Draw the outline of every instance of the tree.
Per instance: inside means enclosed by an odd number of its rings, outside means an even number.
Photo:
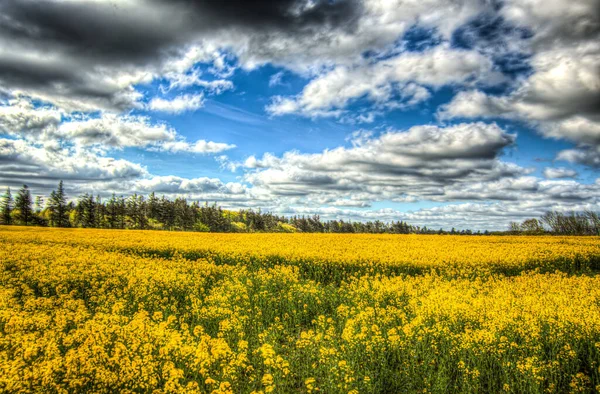
[[[13,207],[13,201],[10,189],[10,187],[7,187],[6,192],[3,197],[0,207],[2,215],[2,224],[8,225],[12,224],[11,214]]]
[[[39,196],[36,196],[35,203],[35,213],[39,215],[41,212],[42,211],[44,202],[43,197]]]
[[[509,225],[509,232],[513,234],[518,234],[521,232],[521,228],[518,222],[510,222]]]
[[[80,225],[85,228],[92,228],[96,227],[96,210],[94,196],[86,193],[79,197],[78,203],[76,208],[77,216],[77,220]]]
[[[108,228],[118,228],[118,213],[119,215],[118,206],[118,201],[114,192],[108,201],[106,205],[107,222]]]
[[[50,197],[48,201],[48,205],[50,224],[56,227],[68,227],[69,225],[68,209],[67,208],[66,198],[63,185],[63,181],[61,180],[58,185],[58,189],[51,192]]]
[[[19,191],[15,199],[15,209],[18,210],[18,218],[24,225],[28,225],[32,221],[33,217],[32,206],[32,198],[29,189],[27,185],[23,185],[23,186]]]
[[[537,234],[543,234],[544,231],[542,223],[538,220],[534,218],[530,219],[528,219],[522,222],[520,227],[522,231],[528,234],[534,235]]]

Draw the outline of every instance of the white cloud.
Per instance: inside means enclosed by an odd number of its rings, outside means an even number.
[[[215,94],[220,94],[228,90],[232,90],[234,87],[232,82],[224,79],[206,80],[201,78],[201,70],[195,69],[188,73],[185,71],[178,73],[166,73],[165,78],[169,81],[169,85],[167,88],[161,87],[162,92],[167,92],[174,89],[184,89],[193,86],[204,88],[208,93]]]
[[[176,176],[153,176],[153,177],[137,181],[133,187],[140,192],[147,193],[151,192],[173,194],[208,194],[206,193],[229,195],[242,195],[247,193],[247,188],[239,183],[223,183],[220,179],[204,177],[189,179]]]
[[[314,198],[325,196],[333,201],[344,195],[362,194],[366,200],[404,199],[415,197],[429,199],[445,199],[449,187],[494,180],[523,173],[525,170],[517,166],[501,162],[497,158],[500,152],[515,141],[515,136],[505,132],[495,124],[474,123],[442,128],[434,126],[417,126],[405,131],[389,131],[377,137],[362,133],[355,136],[352,148],[341,147],[316,154],[304,154],[294,151],[285,153],[281,158],[267,153],[261,159],[251,156],[244,163],[246,168],[253,169],[244,176],[246,181],[275,195]]]
[[[178,114],[188,111],[194,111],[204,106],[204,94],[183,94],[185,95],[180,95],[170,100],[156,97],[149,102],[148,107],[150,110],[169,113]]]
[[[62,123],[49,137],[56,137],[82,145],[95,145],[114,148],[135,147],[145,147],[158,142],[167,141],[174,141],[177,137],[177,132],[173,129],[164,123],[156,124],[152,124],[150,118],[142,116],[136,116],[130,115],[120,116],[109,114],[103,114],[101,117],[70,121]]]
[[[20,100],[0,106],[0,130],[9,135],[24,138],[31,142],[44,144],[49,147],[58,146],[62,143],[77,146],[80,150],[87,147],[102,150],[119,149],[134,147],[157,151],[209,154],[217,153],[235,148],[236,145],[203,140],[189,142],[177,133],[176,130],[164,123],[153,123],[149,117],[136,115],[115,115],[107,112],[97,117],[91,117],[85,116],[64,121],[62,112],[54,107],[34,108],[30,101]],[[196,102],[195,97],[188,100],[184,95],[168,104],[173,109]]]
[[[580,163],[594,167],[599,167],[600,129],[600,5],[597,0],[554,1],[550,3],[540,0],[508,1],[504,3],[499,12],[507,22],[529,30],[533,33],[531,38],[519,41],[520,51],[530,55],[531,75],[520,81],[512,92],[506,95],[489,95],[479,91],[460,92],[450,103],[439,110],[440,118],[456,118],[501,117],[526,121],[538,129],[542,136],[566,140],[575,143],[578,147],[560,152],[556,159]]]
[[[305,75],[311,75],[333,65],[354,65],[366,51],[385,52],[393,49],[398,39],[409,29],[417,24],[426,28],[436,29],[443,38],[450,39],[453,30],[481,12],[488,9],[488,5],[478,0],[459,0],[455,1],[429,0],[369,0],[356,3],[361,5],[361,14],[341,29],[332,29],[325,26],[306,30],[307,34],[243,34],[236,36],[228,36],[221,38],[227,41],[238,58],[241,66],[247,69],[252,69],[267,63],[271,63]]]
[[[498,116],[518,118],[535,121],[559,120],[578,115],[587,116],[597,111],[600,94],[600,74],[598,70],[600,63],[600,44],[595,43],[567,50],[563,49],[542,52],[534,56],[531,63],[536,73],[522,82],[514,92],[507,96],[491,96],[478,91],[461,92],[446,106],[440,110],[441,117],[489,117]]]
[[[28,178],[40,182],[59,179],[70,180],[77,182],[92,182],[120,179],[130,179],[148,175],[147,170],[141,165],[124,160],[97,155],[89,151],[73,148],[66,148],[50,149],[46,146],[36,144],[21,140],[0,139],[0,176],[4,181],[11,180],[19,182],[26,182]]]
[[[336,115],[353,100],[365,97],[376,106],[397,108],[414,105],[429,98],[431,94],[426,87],[437,88],[451,84],[472,84],[476,82],[484,82],[490,84],[502,81],[502,77],[494,71],[492,61],[474,51],[462,51],[440,46],[428,51],[417,53],[402,53],[394,57],[371,64],[364,64],[360,66],[339,66],[310,82],[297,97],[289,98],[278,97],[267,107],[267,111],[274,115],[297,113],[307,116],[321,116],[331,114]]]
[[[551,2],[543,0],[506,0],[499,11],[502,16],[516,25],[526,27],[534,32],[532,39],[534,45],[537,50],[543,50],[549,48],[554,48],[558,45],[567,46],[594,39],[600,34],[600,7],[597,0],[555,0]]]
[[[179,152],[184,152],[204,154],[214,154],[233,149],[237,146],[233,144],[219,143],[213,142],[211,141],[199,140],[193,143],[189,143],[180,139],[179,141],[166,141],[157,146],[157,150],[174,153]]]
[[[272,87],[277,86],[282,84],[282,81],[284,73],[283,71],[280,71],[270,76],[272,77],[269,78],[269,87]]]
[[[12,135],[38,135],[48,128],[57,126],[61,122],[63,114],[61,111],[53,107],[44,106],[36,108],[30,101],[20,98],[9,101],[0,106],[0,132]]]
[[[577,163],[589,166],[595,168],[600,168],[600,146],[596,147],[586,147],[574,149],[569,149],[561,151],[557,156],[557,160],[561,160],[573,163]]]
[[[569,169],[562,167],[554,168],[552,167],[548,167],[544,169],[544,176],[549,179],[572,178],[573,178],[577,176],[577,171],[570,169]]]
[[[442,228],[446,230],[453,228],[459,229],[486,230],[507,230],[510,222],[520,222],[528,218],[539,217],[549,210],[556,210],[565,212],[591,210],[598,211],[600,207],[598,200],[589,202],[575,201],[538,201],[522,200],[522,201],[477,202],[457,203],[446,205],[407,211],[396,210],[389,208],[365,210],[360,210],[335,206],[319,207],[309,207],[301,205],[294,205],[282,208],[276,212],[289,216],[319,214],[322,220],[344,220],[371,221],[378,220],[386,222],[402,220],[414,225],[426,226],[430,229]]]

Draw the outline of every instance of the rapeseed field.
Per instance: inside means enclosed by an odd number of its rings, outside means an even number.
[[[440,393],[457,392],[556,393],[600,392],[600,275],[600,237],[289,234],[223,234],[12,227],[0,227],[0,392],[79,393]]]

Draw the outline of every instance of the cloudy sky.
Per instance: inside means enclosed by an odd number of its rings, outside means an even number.
[[[0,186],[16,188],[26,182],[35,194],[47,194],[62,178],[72,199],[85,191],[104,195],[154,192],[238,208],[253,207],[286,215],[318,213],[324,218],[399,220],[439,228],[505,229],[509,221],[538,216],[547,210],[600,210],[600,0],[287,0],[273,1],[127,0],[1,0],[0,5]]]

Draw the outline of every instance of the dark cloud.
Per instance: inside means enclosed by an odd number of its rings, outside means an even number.
[[[141,0],[137,3],[55,1],[5,0],[0,3],[0,45],[6,47],[6,53],[0,56],[0,86],[9,91],[13,89],[36,92],[45,97],[69,97],[75,100],[89,99],[100,108],[114,108],[121,110],[131,106],[136,99],[123,94],[123,87],[97,77],[98,68],[157,67],[169,58],[174,56],[195,40],[213,36],[226,29],[249,34],[310,35],[321,29],[349,28],[360,13],[358,3],[352,0],[318,1],[309,7],[306,1],[291,0],[279,1],[187,1]]]
[[[164,4],[175,4],[188,7],[194,14],[197,21],[202,23],[195,27],[200,29],[226,27],[236,27],[247,28],[256,31],[276,30],[282,32],[292,32],[297,33],[315,28],[349,28],[360,15],[361,3],[356,0],[319,0],[312,2],[304,0],[258,0],[254,1],[240,0],[217,1],[205,0],[154,0],[154,2]]]

